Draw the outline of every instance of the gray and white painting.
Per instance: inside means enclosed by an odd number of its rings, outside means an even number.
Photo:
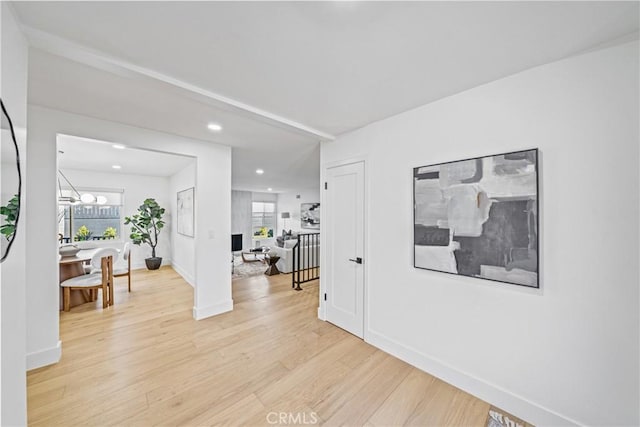
[[[537,149],[440,164],[414,168],[414,263],[415,267],[493,280],[538,288],[538,240]]]
[[[320,203],[301,203],[301,228],[308,229],[320,229]]]
[[[177,193],[177,233],[194,238],[194,198],[195,188],[193,187]]]

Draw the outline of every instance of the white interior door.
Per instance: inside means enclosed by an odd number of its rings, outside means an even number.
[[[326,320],[359,337],[363,338],[364,322],[364,198],[364,161],[326,169],[326,204],[323,215],[326,219],[323,229],[323,236],[327,244],[327,256],[325,296],[326,303]]]

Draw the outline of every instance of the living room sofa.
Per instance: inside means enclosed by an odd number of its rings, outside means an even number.
[[[281,273],[291,273],[293,270],[293,257],[294,247],[297,242],[298,241],[293,239],[284,241],[284,247],[272,247],[269,253],[271,255],[276,255],[280,257],[276,265],[278,269]],[[301,268],[316,267],[319,265],[319,244],[317,245],[313,245],[308,248],[311,254],[316,254],[311,257],[313,259],[307,260],[304,255],[300,261]],[[302,253],[306,254],[306,248],[302,248]]]

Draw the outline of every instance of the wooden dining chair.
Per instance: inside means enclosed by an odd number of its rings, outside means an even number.
[[[66,312],[70,311],[70,304],[71,290],[85,290],[94,291],[102,290],[102,302],[103,309],[114,304],[113,281],[113,256],[109,255],[101,257],[100,270],[99,272],[79,276],[68,279],[60,284],[63,289],[63,308]]]
[[[130,242],[126,242],[123,249],[122,256],[123,254],[123,259],[126,263],[126,266],[121,266],[117,265],[114,269],[114,277],[122,277],[126,276],[128,279],[128,291],[131,292],[131,259],[130,254],[131,250],[131,246]]]
[[[110,247],[106,247],[98,250],[94,253],[90,261],[89,265],[85,266],[85,274],[98,273],[101,271],[101,259],[106,256],[112,256],[114,265],[119,255],[118,249]]]

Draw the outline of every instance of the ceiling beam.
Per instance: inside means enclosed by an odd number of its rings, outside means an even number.
[[[322,141],[335,141],[335,136],[295,121],[230,98],[150,69],[142,67],[95,50],[63,38],[22,24],[22,29],[31,46],[62,57],[96,68],[125,77],[151,80],[162,84],[165,89],[176,91],[183,95],[226,111],[230,111],[247,117],[304,135],[315,137]]]

